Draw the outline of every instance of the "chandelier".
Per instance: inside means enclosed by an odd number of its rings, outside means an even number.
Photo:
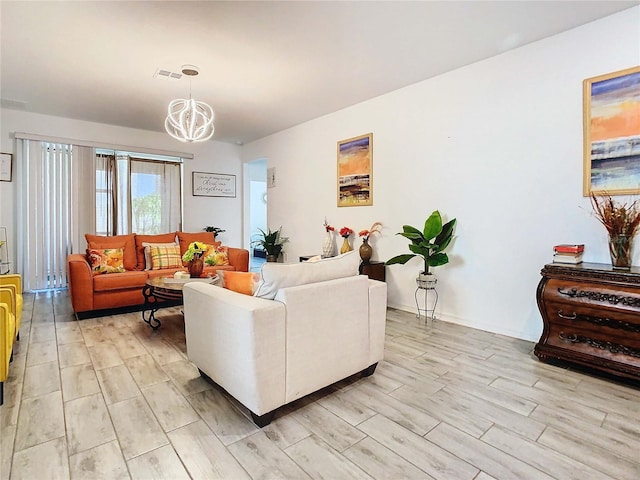
[[[183,142],[196,142],[205,141],[211,138],[214,132],[214,113],[211,107],[204,102],[196,101],[191,98],[191,80],[190,83],[190,92],[189,99],[177,99],[170,102],[168,108],[168,113],[165,123],[165,130],[174,138]],[[184,65],[182,68],[182,73],[190,77],[197,76],[199,72],[197,67],[190,65]]]

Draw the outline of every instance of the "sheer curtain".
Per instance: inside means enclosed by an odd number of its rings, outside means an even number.
[[[84,233],[92,230],[95,223],[95,166],[93,148],[74,145],[18,139],[17,184],[17,238],[17,271],[23,275],[24,290],[36,290],[67,287],[66,256],[70,254],[84,251]]]
[[[131,232],[142,234],[159,234],[179,230],[181,226],[181,164],[141,159],[130,158],[130,206]]]
[[[103,154],[98,153],[95,157],[96,168],[95,173],[95,209],[91,210],[95,212],[95,233],[99,235],[113,235],[117,231],[118,219],[113,213],[117,211],[118,203],[116,195],[117,172],[115,155]]]

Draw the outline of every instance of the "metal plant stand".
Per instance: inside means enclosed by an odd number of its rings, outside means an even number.
[[[425,319],[428,325],[432,324],[433,320],[435,320],[435,311],[438,299],[438,293],[436,287],[437,279],[434,279],[426,281],[418,279],[416,280],[417,286],[415,293],[415,298],[417,309],[416,319],[422,319],[422,313],[424,313]],[[424,290],[424,308],[421,308],[418,296],[419,290]],[[430,292],[432,292],[435,298],[434,299],[432,308],[429,308],[429,300]]]

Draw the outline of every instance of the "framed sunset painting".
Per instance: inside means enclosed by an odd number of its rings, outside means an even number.
[[[583,83],[584,117],[584,159],[583,192],[585,196],[606,193],[611,195],[640,194],[640,66],[587,79]]]
[[[373,133],[363,135],[337,142],[337,203],[338,207],[361,206],[373,205],[372,164],[373,147],[372,142]]]

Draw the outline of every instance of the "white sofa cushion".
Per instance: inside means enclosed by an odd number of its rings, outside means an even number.
[[[273,262],[268,262],[263,265],[261,272],[261,279],[253,296],[268,299],[274,299],[278,291],[283,288],[337,279],[357,275],[360,262],[358,251],[351,251],[344,254],[314,262],[306,262],[291,264],[284,264]]]

